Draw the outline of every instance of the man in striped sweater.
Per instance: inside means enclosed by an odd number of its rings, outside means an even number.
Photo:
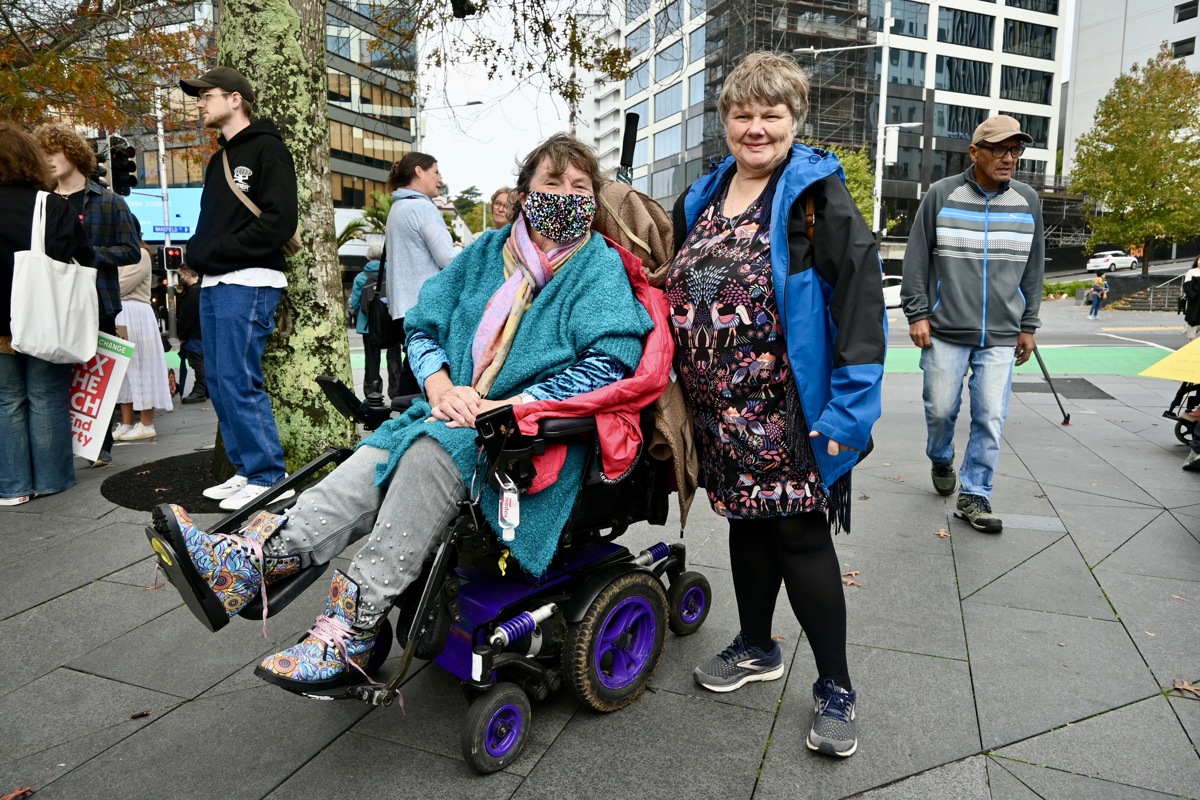
[[[1031,138],[1013,117],[998,114],[976,127],[969,152],[974,165],[962,174],[943,179],[931,186],[918,209],[905,254],[901,295],[911,340],[922,349],[920,364],[925,377],[923,394],[928,433],[927,446],[934,489],[945,497],[959,490],[955,514],[982,532],[1000,533],[1003,521],[991,510],[990,498],[1009,395],[1013,365],[1025,363],[1033,353],[1044,275],[1044,232],[1040,199],[1030,186],[1012,179],[1012,172]],[[969,369],[971,427],[963,461],[956,477],[954,466],[954,430],[962,399],[962,382]]]

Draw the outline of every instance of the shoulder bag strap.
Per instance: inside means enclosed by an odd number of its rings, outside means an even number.
[[[257,206],[236,184],[233,179],[226,150],[222,149],[221,153],[223,164],[224,174],[229,186],[233,192],[244,205],[253,213],[255,217],[260,217],[262,212]]]
[[[30,235],[30,250],[35,253],[45,255],[46,206],[48,198],[48,192],[38,191],[36,197],[33,211]]]

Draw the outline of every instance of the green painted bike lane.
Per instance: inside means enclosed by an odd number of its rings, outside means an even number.
[[[1134,376],[1168,355],[1169,351],[1160,348],[1147,346],[1061,346],[1045,345],[1038,348],[1047,369],[1051,374],[1078,375],[1111,375]],[[920,372],[919,362],[920,350],[915,347],[888,347],[884,372],[896,374]],[[1016,374],[1042,374],[1035,358],[1014,370]]]

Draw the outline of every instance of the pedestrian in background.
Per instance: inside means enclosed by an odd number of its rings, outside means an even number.
[[[362,336],[365,356],[364,397],[382,399],[383,387],[380,371],[381,349],[373,344],[368,334],[368,319],[366,311],[379,289],[378,280],[383,249],[379,244],[371,244],[367,251],[367,263],[354,281],[350,299],[351,310],[356,313],[356,332]],[[389,398],[394,400],[402,396],[401,383],[403,360],[401,347],[397,345],[386,350]]]
[[[45,202],[45,252],[52,260],[91,263],[94,256],[77,213],[66,200],[52,193],[56,183],[45,156],[33,138],[11,122],[0,122],[0,507],[27,503],[33,496],[57,493],[75,486],[69,394],[72,365],[52,363],[12,350],[11,297],[15,253],[31,249],[32,222],[39,191],[50,193]]]
[[[1184,300],[1184,306],[1185,334],[1189,340],[1194,340],[1200,333],[1200,256],[1196,256],[1190,269],[1183,275],[1181,289]]]
[[[119,270],[122,293],[122,309],[115,322],[126,330],[126,338],[134,344],[134,351],[117,397],[121,420],[113,435],[116,441],[130,442],[153,438],[157,435],[154,423],[154,410],[173,411],[167,368],[158,321],[150,300],[153,265],[149,248],[141,241],[141,259],[135,264],[121,266]],[[134,420],[135,410],[139,418]]]
[[[198,284],[199,278],[194,271],[185,266],[178,270],[179,283],[176,287],[176,329],[180,344],[179,356],[180,370],[178,389],[183,404],[201,403],[208,399],[199,310],[201,289]],[[192,391],[184,397],[189,365],[194,375]]]
[[[499,229],[509,224],[512,218],[509,206],[509,196],[512,190],[510,188],[502,186],[494,192],[491,197],[490,204],[492,219],[492,228]]]
[[[219,130],[219,150],[207,165],[196,230],[189,241],[187,263],[201,278],[200,314],[207,386],[227,455],[236,472],[229,480],[203,491],[208,498],[220,500],[222,509],[231,511],[246,505],[285,477],[285,462],[269,396],[263,388],[262,356],[275,324],[275,312],[286,282],[287,261],[281,249],[297,230],[297,185],[293,159],[274,121],[254,118],[255,91],[244,75],[229,67],[216,67],[198,78],[180,80],[182,91],[195,97],[203,126]],[[261,212],[255,215],[242,198],[249,199]]]
[[[1107,281],[1105,272],[1101,271],[1096,274],[1085,296],[1090,301],[1090,307],[1088,318],[1093,319],[1098,319],[1098,313],[1102,302],[1107,296],[1110,287]]]
[[[50,124],[38,127],[34,135],[49,161],[57,185],[55,191],[69,202],[83,224],[94,253],[91,266],[97,269],[97,286],[99,301],[99,331],[116,336],[116,316],[122,309],[119,266],[139,263],[141,252],[134,218],[123,198],[86,177],[96,169],[97,163],[94,151],[86,138],[68,125]],[[106,430],[100,453],[91,466],[102,467],[112,463],[111,453],[113,438],[112,430]]]
[[[438,196],[441,178],[436,159],[427,154],[411,152],[392,165],[387,184],[393,199],[386,226],[387,279],[387,298],[392,319],[402,326],[405,315],[416,303],[419,292],[424,282],[445,268],[458,253],[441,212],[432,200]],[[398,389],[401,395],[415,395],[421,392],[405,352],[405,358]]]
[[[1026,362],[1033,353],[1044,277],[1044,231],[1040,199],[1031,187],[1011,177],[1030,137],[1012,116],[998,115],[987,119],[975,129],[968,151],[973,165],[959,175],[948,177],[932,185],[918,208],[905,254],[901,295],[911,340],[922,350],[923,391],[932,482],[937,493],[946,497],[959,490],[955,514],[982,532],[999,533],[1004,526],[990,505],[1015,356],[1017,366]],[[962,383],[969,369],[971,424],[967,447],[956,479],[954,467],[954,430],[962,400]]]
[[[772,636],[772,619],[782,582],[814,655],[818,675],[811,692],[817,713],[806,741],[809,749],[845,758],[857,751],[856,700],[847,661],[845,597],[830,526],[850,529],[850,471],[868,445],[872,425],[880,415],[886,333],[880,261],[874,239],[846,187],[837,156],[794,143],[808,112],[809,81],[792,60],[767,53],[752,53],[728,75],[717,104],[730,154],[713,173],[696,181],[674,205],[675,256],[665,280],[675,342],[675,368],[694,413],[693,426],[702,479],[714,510],[729,520],[730,564],[741,631],[730,646],[695,669],[696,683],[715,692],[730,692],[749,682],[775,680],[785,673],[783,650]]]

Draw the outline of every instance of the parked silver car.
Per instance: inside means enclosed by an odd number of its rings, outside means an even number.
[[[1137,258],[1129,255],[1120,250],[1107,250],[1095,253],[1088,261],[1085,267],[1086,271],[1099,273],[1121,269],[1136,269],[1140,266]]]

